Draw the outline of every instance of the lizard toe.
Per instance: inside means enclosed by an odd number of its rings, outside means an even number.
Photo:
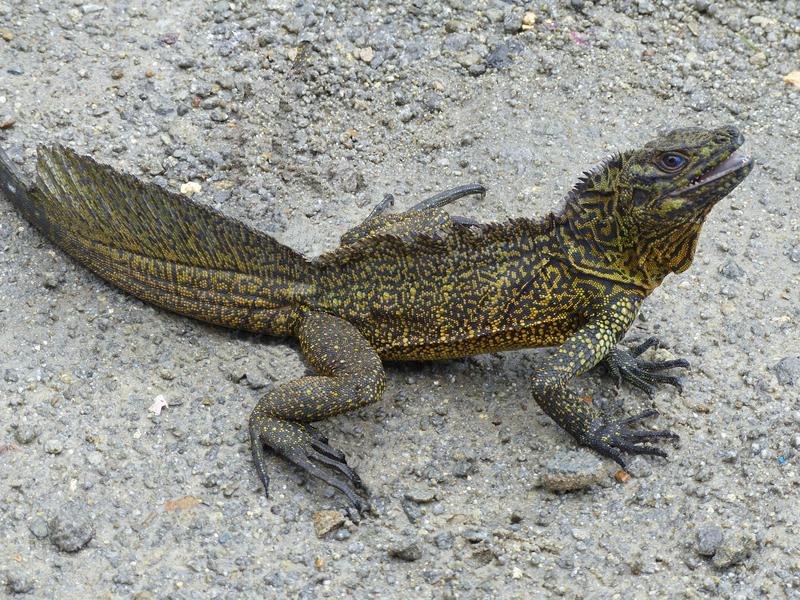
[[[653,409],[648,409],[636,415],[618,420],[606,420],[594,428],[587,441],[587,445],[602,455],[610,457],[625,469],[625,462],[623,458],[623,453],[667,457],[667,453],[663,449],[650,444],[654,441],[665,439],[679,439],[676,434],[668,430],[639,430],[629,429],[627,426],[658,415],[658,412]]]
[[[682,394],[684,380],[680,377],[660,372],[664,370],[689,368],[689,362],[684,359],[676,359],[661,361],[650,361],[640,358],[642,354],[650,348],[658,346],[658,338],[652,337],[630,350],[624,350],[620,348],[614,348],[602,362],[616,381],[618,386],[624,381],[629,383],[652,398],[655,393],[657,384],[667,384],[676,387]]]

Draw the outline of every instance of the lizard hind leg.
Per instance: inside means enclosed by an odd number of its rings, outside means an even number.
[[[441,191],[430,197],[424,199],[403,212],[404,213],[427,210],[433,208],[441,208],[461,198],[471,195],[480,195],[482,199],[486,193],[486,189],[483,185],[476,183],[471,183]],[[389,211],[394,205],[394,196],[391,194],[386,194],[383,198],[372,210],[364,221],[366,222],[383,215]]]
[[[310,313],[304,317],[297,333],[304,354],[310,364],[319,374],[300,378],[273,389],[261,399],[251,414],[249,425],[253,458],[260,479],[267,493],[269,486],[264,446],[267,446],[310,474],[340,491],[360,513],[370,508],[368,502],[358,494],[356,490],[367,491],[361,480],[347,464],[344,454],[329,445],[327,438],[308,423],[363,406],[380,398],[383,391],[385,379],[381,361],[375,351],[353,325],[341,319],[322,313]]]
[[[340,239],[340,246],[347,246],[374,236],[391,235],[401,238],[409,238],[419,234],[432,234],[448,226],[451,221],[467,225],[476,225],[477,222],[469,218],[449,215],[441,208],[459,199],[471,195],[485,195],[486,190],[481,184],[468,184],[440,192],[399,213],[389,213],[390,209],[394,206],[394,197],[388,193],[374,208],[363,222],[343,234]]]
[[[483,200],[486,193],[486,189],[482,184],[472,183],[445,190],[421,201],[405,212],[426,210],[433,208],[441,208],[461,198],[471,195],[480,195]]]

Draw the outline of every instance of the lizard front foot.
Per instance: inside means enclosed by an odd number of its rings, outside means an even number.
[[[310,474],[338,490],[345,495],[360,516],[371,510],[369,501],[358,494],[356,489],[368,494],[366,487],[355,471],[347,465],[344,453],[330,446],[327,438],[310,425],[267,418],[265,423],[251,420],[250,428],[251,446],[254,462],[265,492],[269,496],[269,477],[266,471],[266,456],[264,445],[268,446]],[[341,473],[345,478],[338,477],[330,471]]]
[[[631,429],[627,426],[658,415],[656,410],[650,409],[634,416],[617,420],[609,420],[605,415],[598,417],[587,432],[579,438],[580,442],[603,455],[613,459],[625,469],[626,465],[621,453],[652,455],[666,457],[667,453],[660,448],[644,444],[660,439],[679,439],[678,435],[668,430],[660,430],[656,431]]]
[[[661,361],[650,361],[640,358],[642,354],[651,347],[658,346],[659,339],[652,337],[630,350],[625,350],[618,348],[613,348],[603,362],[608,370],[616,379],[619,386],[624,380],[645,392],[648,396],[652,397],[656,389],[655,384],[664,383],[675,386],[681,394],[683,390],[683,379],[677,376],[663,373],[661,371],[677,368],[689,368],[689,362],[684,359]]]

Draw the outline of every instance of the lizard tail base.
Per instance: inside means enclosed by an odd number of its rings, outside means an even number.
[[[0,188],[21,213],[49,239],[79,263],[108,282],[141,299],[171,311],[219,325],[276,335],[291,333],[296,326],[300,307],[314,295],[317,269],[306,258],[271,237],[217,211],[155,185],[143,182],[58,145],[38,148],[37,185],[27,186],[6,155],[0,151]]]

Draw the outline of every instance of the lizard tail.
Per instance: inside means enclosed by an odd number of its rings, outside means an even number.
[[[168,310],[219,325],[272,334],[290,334],[298,323],[300,306],[314,296],[317,268],[306,258],[271,237],[217,211],[155,185],[143,182],[58,145],[38,148],[37,185],[27,186],[6,155],[0,151],[0,188],[22,214],[48,238],[79,263],[107,281],[141,299]]]

